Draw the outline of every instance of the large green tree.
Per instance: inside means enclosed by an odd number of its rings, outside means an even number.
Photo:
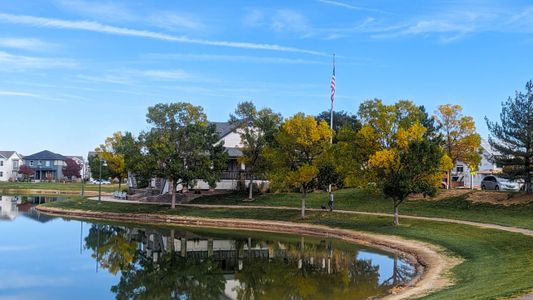
[[[132,187],[136,188],[139,187],[147,187],[154,171],[154,167],[155,163],[151,162],[149,157],[144,149],[144,136],[140,134],[137,138],[130,132],[125,132],[120,143],[118,150],[124,157],[124,164],[128,177],[131,182]]]
[[[297,188],[301,194],[301,217],[305,218],[305,202],[307,193],[315,187],[320,165],[324,157],[331,148],[330,141],[332,133],[327,123],[323,121],[319,123],[311,116],[307,116],[301,112],[285,120],[281,127],[280,132],[276,135],[274,144],[266,149],[266,156],[272,167],[269,176],[274,188],[281,189],[288,189]]]
[[[339,132],[344,129],[345,130],[351,130],[356,131],[361,128],[361,124],[359,120],[356,115],[343,111],[333,111],[333,128],[334,132],[333,143],[337,143],[338,139]],[[316,117],[317,122],[325,121],[326,123],[330,124],[331,120],[331,115],[330,111],[324,111],[319,114]]]
[[[253,200],[253,181],[255,176],[263,173],[266,169],[266,163],[264,158],[263,151],[268,144],[274,142],[274,136],[278,133],[282,117],[279,113],[275,113],[269,108],[265,108],[258,110],[251,101],[239,103],[234,113],[230,115],[230,123],[236,132],[240,134],[241,140],[243,144],[242,152],[243,156],[240,161],[246,165],[246,170],[250,181],[248,199]]]
[[[227,161],[227,156],[224,152],[222,142],[218,143],[218,138],[214,126],[209,124],[202,107],[180,102],[181,103],[158,104],[148,108],[147,121],[152,127],[144,136],[148,155],[156,166],[154,170],[156,175],[162,178],[166,178],[169,182],[172,196],[171,208],[175,208],[176,200],[176,190],[179,183],[186,187],[193,187],[198,179],[205,179],[211,187],[219,180],[221,172]]]
[[[443,148],[446,155],[450,158],[453,165],[460,161],[468,165],[473,167],[478,165],[481,159],[478,153],[481,142],[481,137],[476,132],[475,122],[472,117],[462,115],[462,106],[447,104],[439,106],[435,114],[435,119],[441,131],[443,138]],[[451,188],[451,170],[448,170],[448,188]]]
[[[513,179],[524,179],[527,193],[533,193],[532,179],[533,165],[533,81],[526,82],[526,92],[516,92],[514,99],[509,97],[506,102],[502,103],[502,110],[500,114],[500,122],[492,122],[485,118],[491,135],[489,141],[490,145],[498,154],[494,156],[495,162],[503,166],[503,176]]]

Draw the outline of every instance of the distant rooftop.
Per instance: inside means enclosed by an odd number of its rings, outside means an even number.
[[[220,139],[232,132],[234,128],[229,122],[210,122],[210,124],[214,124],[215,125],[215,129]]]
[[[3,157],[7,159],[8,158],[12,156],[15,152],[16,151],[0,151],[0,157]]]
[[[68,159],[65,156],[46,150],[27,156],[24,157],[25,160],[64,160]]]

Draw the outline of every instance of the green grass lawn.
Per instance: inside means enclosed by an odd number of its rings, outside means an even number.
[[[526,205],[517,205],[506,207],[501,205],[483,204],[476,204],[466,200],[466,195],[435,201],[407,201],[400,206],[400,214],[419,216],[440,217],[489,223],[533,229],[533,203]],[[379,212],[392,213],[392,201],[367,191],[355,189],[344,189],[335,192],[335,209],[371,212]],[[205,196],[194,200],[190,203],[204,204],[253,205],[300,207],[300,195],[295,193],[288,193],[272,194],[268,193],[259,196],[252,202],[243,201],[246,196],[235,194]],[[327,203],[327,193],[321,192],[309,193],[305,205],[310,208],[319,208]]]
[[[12,189],[21,190],[38,189],[47,190],[70,191],[81,191],[81,183],[51,183],[41,182],[37,183],[33,182],[0,182],[0,191],[3,192],[6,190],[14,190]],[[102,191],[110,192],[118,190],[118,184],[114,184],[110,185],[102,185]],[[85,183],[84,189],[88,191],[98,191],[98,185]],[[123,183],[122,188],[128,188]]]
[[[155,213],[216,218],[239,218],[303,222],[384,234],[398,235],[410,239],[414,239],[442,246],[452,253],[462,257],[466,260],[452,270],[456,285],[425,297],[429,299],[490,299],[515,296],[533,290],[533,238],[517,234],[494,230],[481,229],[473,226],[417,220],[401,220],[402,225],[397,228],[391,226],[392,218],[321,212],[310,212],[305,220],[300,219],[298,211],[284,211],[264,209],[221,209],[179,208],[173,211],[162,205],[136,205],[106,202],[96,202],[78,197],[65,201],[44,204],[49,206],[73,209],[129,213]],[[490,222],[492,217],[484,221]],[[488,210],[493,214],[497,211]]]

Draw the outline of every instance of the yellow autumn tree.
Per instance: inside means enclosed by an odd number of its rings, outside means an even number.
[[[110,137],[106,138],[105,143],[100,145],[99,147],[95,149],[100,159],[105,160],[112,177],[118,178],[119,182],[119,188],[120,190],[123,179],[127,177],[127,171],[125,165],[124,154],[119,151],[123,136],[120,131],[115,133]]]
[[[331,148],[329,143],[332,133],[327,123],[323,121],[317,122],[313,116],[307,116],[301,112],[285,120],[281,127],[279,132],[275,137],[275,143],[265,149],[265,157],[271,166],[271,170],[267,174],[272,183],[274,189],[281,190],[298,189],[301,194],[301,217],[305,218],[305,202],[307,193],[314,188],[316,183],[320,164],[324,157]]]
[[[454,165],[459,161],[471,166],[477,166],[480,161],[480,156],[478,152],[481,143],[481,139],[480,135],[476,133],[475,123],[472,117],[462,115],[463,108],[459,105],[446,104],[439,106],[435,113],[434,117],[441,130],[444,140],[443,145],[443,149],[447,156],[451,159],[452,163],[451,167],[447,170],[448,174],[447,178],[448,184],[448,188],[450,188],[451,178],[451,172]]]

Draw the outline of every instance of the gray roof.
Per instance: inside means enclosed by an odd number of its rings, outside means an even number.
[[[0,156],[1,156],[7,159],[8,158],[12,156],[15,152],[16,151],[0,151]]]
[[[68,159],[65,156],[46,150],[40,152],[24,157],[25,160],[64,160]]]
[[[238,148],[226,148],[226,152],[227,152],[229,157],[241,157],[243,156],[243,152]]]
[[[228,122],[210,122],[210,124],[214,124],[215,126],[216,131],[219,137],[219,138],[223,138],[234,130],[234,127]]]

